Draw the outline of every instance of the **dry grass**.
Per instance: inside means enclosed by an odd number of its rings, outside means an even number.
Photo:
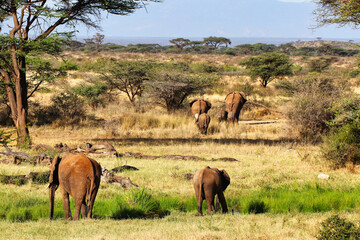
[[[208,166],[226,169],[231,177],[231,183],[225,193],[226,198],[231,199],[267,188],[271,189],[284,188],[292,189],[301,188],[306,185],[324,185],[332,189],[354,188],[358,186],[358,167],[354,166],[340,170],[330,170],[318,156],[319,147],[299,145],[293,141],[296,137],[289,129],[282,116],[264,112],[261,108],[245,108],[240,119],[281,120],[273,124],[249,125],[242,123],[231,125],[217,122],[217,111],[222,107],[226,93],[193,97],[203,97],[213,102],[213,108],[208,112],[212,118],[208,135],[204,136],[199,133],[193,118],[187,110],[169,115],[163,109],[153,106],[142,113],[134,111],[123,96],[117,101],[93,112],[96,118],[104,120],[97,126],[92,126],[85,121],[79,126],[57,127],[53,126],[29,127],[33,142],[53,145],[60,142],[67,144],[71,147],[82,146],[87,142],[109,141],[119,153],[130,152],[139,152],[143,154],[161,156],[171,154],[200,156],[202,161],[169,160],[163,157],[155,160],[137,159],[132,157],[114,158],[95,158],[108,170],[125,164],[137,167],[140,171],[126,171],[120,174],[129,178],[136,184],[147,189],[155,196],[172,196],[187,199],[194,195],[192,183],[183,176],[187,173],[193,173],[198,169]],[[50,221],[45,219],[20,223],[0,220],[0,239],[233,239],[316,239],[320,222],[330,216],[333,212],[306,214],[235,214],[195,217],[195,211],[187,213],[173,211],[166,217],[157,219],[101,220],[85,220],[70,222],[60,220]],[[135,54],[124,53],[109,54],[102,53],[101,57],[112,57],[124,60],[151,59],[158,61],[170,61],[213,62],[217,64],[237,64],[244,58],[221,55]],[[46,200],[48,192],[47,186],[30,183],[23,186],[16,186],[0,184],[0,191],[25,198],[40,197]],[[286,98],[273,95],[274,88],[271,84],[267,89],[256,88],[262,93],[248,96],[248,100],[264,102],[280,111],[286,108]],[[19,166],[0,164],[0,174],[27,174],[32,171],[46,171],[49,167],[23,165]],[[124,190],[112,185],[102,184],[97,199],[102,200],[119,195],[124,194]],[[240,81],[249,80],[245,77],[233,76],[222,76],[229,89]],[[81,82],[87,77],[75,72],[62,82],[70,85]],[[80,62],[95,57],[84,53],[64,53]],[[351,211],[341,214],[351,220],[358,220],[358,203]],[[48,103],[52,93],[36,94],[37,101]],[[239,162],[210,161],[222,157],[236,158]],[[319,173],[330,174],[330,179],[326,181],[316,178]],[[304,63],[300,57],[293,57],[294,62]],[[344,60],[337,63],[347,67],[349,63]],[[58,192],[55,199],[61,199]]]

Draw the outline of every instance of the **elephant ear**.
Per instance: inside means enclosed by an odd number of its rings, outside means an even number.
[[[246,96],[247,95],[243,92],[239,92],[239,93],[243,99],[245,104],[246,100],[247,102]]]
[[[209,111],[210,108],[211,110],[212,105],[209,101],[205,100],[204,100],[206,103]]]
[[[222,179],[221,183],[222,191],[225,191],[227,187],[230,183],[230,177],[227,172],[223,169],[221,171],[220,169],[221,181]]]
[[[189,103],[189,104],[191,108],[193,104],[197,101],[199,100],[196,99],[194,100]]]
[[[50,166],[49,186],[49,188],[53,185],[57,186],[59,185],[59,181],[58,170],[59,164],[62,159],[62,158],[57,155],[56,155],[52,161],[51,165]]]

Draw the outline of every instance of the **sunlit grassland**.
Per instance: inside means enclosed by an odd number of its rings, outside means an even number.
[[[320,156],[320,147],[299,144],[281,114],[269,113],[262,115],[261,108],[243,108],[241,120],[277,120],[272,124],[249,125],[241,121],[234,125],[217,122],[217,111],[223,107],[226,93],[240,82],[250,80],[245,76],[225,76],[220,77],[225,84],[224,92],[194,97],[208,99],[214,104],[209,113],[211,120],[208,135],[204,136],[200,134],[189,111],[184,109],[170,115],[161,107],[148,104],[145,109],[132,109],[125,97],[89,112],[97,121],[91,122],[87,119],[77,125],[60,127],[55,124],[43,126],[29,126],[33,144],[47,144],[51,146],[60,142],[65,143],[72,148],[84,147],[86,143],[110,142],[120,154],[130,152],[163,157],[154,160],[129,157],[92,157],[109,170],[126,164],[137,167],[140,171],[126,171],[116,174],[128,177],[140,188],[130,191],[102,182],[94,206],[94,220],[64,221],[60,189],[56,192],[54,221],[48,221],[48,184],[37,184],[30,181],[22,186],[0,184],[0,239],[236,239],[315,239],[319,228],[320,222],[333,214],[338,213],[352,221],[359,222],[360,198],[359,167],[337,170],[331,170]],[[196,217],[196,205],[192,180],[186,179],[185,174],[191,174],[206,166],[225,169],[231,177],[231,183],[225,192],[230,214],[217,214],[210,216]],[[164,61],[210,61],[219,64],[238,64],[242,58],[216,55],[191,55],[121,54],[114,56],[104,55],[100,56],[127,59],[149,59]],[[280,112],[286,109],[287,97],[276,95],[273,83],[265,90],[257,86],[256,91],[261,93],[248,96],[248,100],[261,102]],[[0,164],[0,174],[11,175],[25,175],[31,172],[49,171],[47,166]],[[63,81],[72,86],[85,81],[81,73],[73,72]],[[201,157],[199,161],[171,160],[164,157],[169,154]],[[54,92],[36,94],[35,100],[48,105]],[[71,55],[80,62],[91,60],[91,55]],[[252,214],[254,203],[264,207],[261,214]],[[212,161],[223,157],[234,158],[238,162]],[[330,175],[329,180],[317,179],[319,172]],[[299,63],[305,65],[301,57],[293,57]],[[31,155],[38,154],[32,150],[25,150]],[[54,88],[61,89],[64,84],[59,83]],[[10,147],[14,148],[15,143],[9,143]],[[71,200],[72,209],[75,203]]]

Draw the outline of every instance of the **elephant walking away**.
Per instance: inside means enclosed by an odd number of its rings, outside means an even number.
[[[206,167],[206,168],[198,170],[194,175],[193,180],[198,209],[198,215],[201,216],[202,214],[202,203],[205,198],[207,203],[208,209],[208,214],[211,214],[211,211],[215,213],[217,209],[215,209],[214,203],[215,195],[217,195],[217,204],[219,200],[222,207],[222,213],[227,213],[228,210],[225,198],[224,193],[223,193],[227,187],[230,183],[230,178],[226,171],[215,168]]]
[[[199,129],[202,134],[207,134],[207,130],[209,126],[210,122],[210,116],[206,113],[201,113],[199,117],[197,122],[196,123]]]
[[[230,93],[226,96],[225,101],[227,116],[227,120],[231,122],[238,122],[239,118],[239,115],[242,108],[246,102],[246,97],[245,93],[241,92],[233,92],[231,93]]]
[[[201,100],[194,100],[191,102],[190,103],[191,110],[196,120],[196,123],[199,119],[199,116],[203,113],[207,113],[212,106],[212,105],[209,101],[199,99]]]
[[[92,218],[92,210],[99,186],[102,170],[100,164],[93,159],[87,157],[83,154],[79,154],[65,153],[62,158],[58,156],[54,158],[50,167],[49,188],[49,197],[50,219],[53,219],[55,192],[60,185],[61,194],[62,195],[65,219],[72,219],[71,214],[69,198],[69,194],[75,201],[74,220],[79,219],[80,211],[81,211],[82,218]]]

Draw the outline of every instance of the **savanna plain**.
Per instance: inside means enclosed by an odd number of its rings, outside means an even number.
[[[22,185],[0,183],[0,239],[316,239],[322,221],[335,214],[354,222],[359,223],[360,197],[359,171],[356,165],[335,169],[323,160],[319,145],[299,141],[299,136],[285,115],[292,98],[278,90],[276,83],[282,80],[277,78],[265,88],[244,73],[244,68],[238,64],[244,57],[223,55],[153,54],[100,53],[96,55],[77,52],[65,52],[63,57],[78,65],[79,69],[73,70],[34,95],[33,104],[50,105],[52,97],[57,93],[79,85],[84,85],[96,78],[96,74],[84,66],[100,59],[112,58],[130,61],[140,60],[145,61],[187,63],[193,66],[220,66],[218,81],[208,90],[192,95],[187,99],[205,98],[213,104],[209,112],[211,120],[207,136],[200,134],[187,104],[177,111],[168,113],[165,108],[151,101],[146,101],[145,96],[136,100],[136,107],[132,106],[125,94],[116,95],[106,104],[86,107],[87,118],[74,120],[71,124],[62,123],[61,119],[47,124],[33,124],[29,127],[33,145],[44,144],[52,147],[61,142],[72,148],[85,147],[85,142],[96,143],[107,142],[114,146],[120,156],[91,156],[109,170],[119,166],[128,165],[136,167],[139,171],[126,170],[117,174],[131,179],[138,187],[127,189],[101,181],[91,220],[65,221],[60,191],[56,191],[54,220],[49,220],[48,184],[29,181]],[[191,174],[207,166],[226,170],[232,181],[224,193],[230,213],[198,216]],[[248,100],[241,112],[239,123],[230,124],[217,120],[217,114],[224,105],[225,96],[232,91],[246,91]],[[50,167],[23,163],[19,165],[0,163],[0,175],[17,175],[48,171]],[[344,76],[344,72],[352,67],[357,59],[338,57],[329,70],[329,75]],[[291,61],[306,71],[308,58],[292,57]],[[348,78],[352,92],[358,92],[359,82],[356,78]],[[170,159],[167,155],[198,156],[194,159]],[[138,158],[125,152],[161,157],[154,159]],[[40,153],[33,149],[23,150],[32,156]],[[57,155],[57,149],[45,150],[51,156]],[[327,174],[329,179],[318,178],[319,174]],[[16,142],[10,142],[8,147],[15,149]],[[249,102],[262,103],[254,106]],[[72,210],[75,204],[71,198]],[[207,213],[205,204],[203,213]]]

